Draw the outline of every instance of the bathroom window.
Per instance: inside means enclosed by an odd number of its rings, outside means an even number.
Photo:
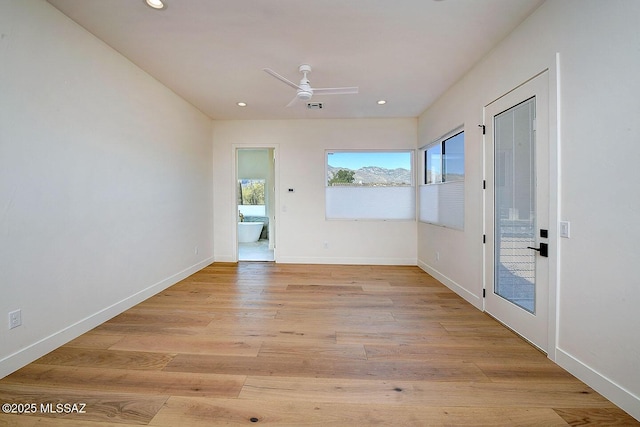
[[[265,207],[265,185],[266,181],[263,179],[239,179],[238,182],[239,189],[238,194],[238,211],[242,213],[245,217],[250,216],[265,216],[266,212]]]
[[[422,165],[424,173],[423,181],[419,189],[419,217],[420,221],[462,230],[464,226],[464,132],[461,127],[437,139],[433,142],[421,148],[420,152],[423,153],[423,161]]]
[[[326,152],[325,160],[325,206],[327,219],[337,219],[408,220],[415,220],[415,192],[412,150],[394,150],[390,151],[370,150],[334,150]]]

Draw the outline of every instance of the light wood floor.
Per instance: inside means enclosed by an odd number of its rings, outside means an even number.
[[[0,415],[0,426],[102,426],[113,425],[192,426],[241,425],[300,426],[422,426],[427,425],[494,426],[636,425],[640,424],[488,316],[474,308],[417,267],[288,265],[269,263],[221,264],[217,262],[0,381],[0,403],[37,403],[36,415]],[[86,403],[85,414],[42,414],[39,404]]]

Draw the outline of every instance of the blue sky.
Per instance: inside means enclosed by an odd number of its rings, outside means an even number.
[[[329,165],[335,167],[342,167],[354,170],[367,166],[376,166],[389,169],[403,168],[409,170],[411,169],[411,156],[410,152],[355,152],[342,151],[338,152],[329,152],[327,157]]]

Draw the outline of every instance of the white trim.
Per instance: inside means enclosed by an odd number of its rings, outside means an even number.
[[[483,311],[483,298],[472,293],[462,286],[453,280],[422,261],[418,260],[417,264],[420,268],[457,294],[478,309]]]
[[[236,253],[235,258],[233,255],[221,256],[216,256],[214,260],[214,262],[227,263],[236,263],[238,262],[237,255]]]
[[[32,362],[123,312],[149,298],[209,265],[213,262],[213,256],[199,262],[146,288],[68,326],[23,348],[16,352],[0,360],[0,379]]]
[[[277,262],[279,263],[302,264],[322,264],[365,265],[391,265],[416,266],[416,259],[408,258],[379,258],[357,257],[342,258],[340,257],[302,257],[288,256],[286,257],[280,257]]]
[[[548,286],[547,341],[546,347],[542,349],[551,360],[555,361],[558,338],[559,305],[560,277],[559,265],[560,255],[559,228],[558,224],[560,212],[560,136],[560,54],[556,53],[549,61],[550,65],[518,85],[483,106],[483,124],[486,125],[486,108],[493,103],[547,72],[548,72],[548,142],[549,164],[549,203],[548,207],[549,215],[548,224],[550,249]],[[482,222],[483,234],[488,239],[493,237],[487,235],[487,208],[486,191],[483,191],[483,218]],[[483,245],[483,288],[485,292],[489,292],[486,276],[487,252],[486,245]],[[483,135],[483,180],[487,180],[486,155],[486,135]],[[482,310],[486,312],[486,302],[484,298],[481,304]]]
[[[554,65],[549,68],[549,110],[548,114],[549,124],[549,202],[549,241],[551,253],[556,254],[549,259],[548,305],[548,344],[546,349],[548,358],[554,361],[556,360],[556,351],[559,341],[558,335],[559,303],[559,290],[561,257],[559,228],[561,196],[560,192],[561,186],[561,169],[560,165],[561,135],[560,74],[560,54],[556,53],[554,59]]]
[[[588,385],[635,418],[640,421],[640,397],[635,395],[630,391],[622,387],[611,380],[601,373],[595,370],[560,348],[556,348],[556,363],[564,369]]]

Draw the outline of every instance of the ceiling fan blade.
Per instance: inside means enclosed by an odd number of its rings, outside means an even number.
[[[298,96],[297,95],[285,106],[288,107],[292,107],[298,104],[299,100]]]
[[[262,70],[274,77],[286,84],[296,89],[301,89],[298,85],[294,83],[272,70],[268,68],[265,68]]]
[[[326,95],[347,94],[356,94],[360,91],[358,87],[342,87],[338,88],[313,88],[314,95]]]

